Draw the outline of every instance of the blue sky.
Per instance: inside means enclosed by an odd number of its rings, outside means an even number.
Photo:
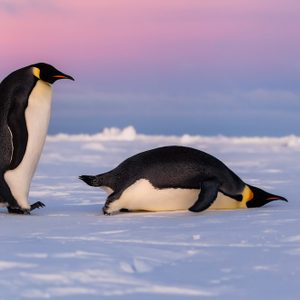
[[[60,81],[54,87],[53,113],[49,133],[66,132],[71,133],[100,131],[105,127],[134,125],[139,132],[150,133],[181,134],[186,133],[212,135],[273,135],[300,134],[300,91],[299,87],[300,69],[300,2],[293,0],[228,0],[224,1],[210,0],[200,1],[190,0],[140,1],[136,0],[72,1],[45,0],[42,4],[35,0],[10,1],[0,2],[0,28],[10,28],[2,36],[2,66],[0,70],[1,78],[14,69],[36,62],[45,61],[74,76],[75,82]]]

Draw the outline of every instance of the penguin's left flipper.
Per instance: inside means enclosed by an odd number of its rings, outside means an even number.
[[[220,188],[220,183],[219,181],[215,179],[210,179],[212,180],[203,181],[201,185],[201,190],[199,194],[198,198],[192,207],[189,208],[190,211],[195,212],[200,212],[210,207],[217,197],[219,186]]]
[[[37,202],[36,202],[30,206],[30,211],[34,210],[35,209],[45,207],[45,204],[39,201]]]

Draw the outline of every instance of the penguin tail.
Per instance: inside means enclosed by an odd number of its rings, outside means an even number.
[[[91,186],[97,187],[101,186],[101,184],[98,179],[97,176],[87,175],[83,175],[79,176],[79,179],[83,181],[87,184]]]

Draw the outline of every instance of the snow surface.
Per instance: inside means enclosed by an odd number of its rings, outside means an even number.
[[[220,136],[211,137],[193,136],[149,136],[137,134],[133,127],[122,129],[106,129],[97,135],[63,135],[49,136],[31,189],[30,202],[41,201],[46,204],[46,208],[34,211],[31,216],[8,215],[5,209],[0,210],[1,231],[0,236],[0,299],[119,299],[263,299],[300,300],[300,201],[298,197],[300,138],[293,136],[279,138],[257,137],[240,137],[232,138]],[[127,213],[111,216],[102,215],[101,210],[106,194],[99,189],[89,187],[76,178],[82,174],[95,174],[111,169],[129,156],[141,151],[159,146],[172,144],[188,145],[209,152],[222,160],[247,182],[289,198],[289,203],[278,201],[261,208],[229,211],[206,211],[197,215],[188,211],[155,213]]]

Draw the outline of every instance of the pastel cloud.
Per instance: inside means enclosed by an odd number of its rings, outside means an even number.
[[[0,8],[0,26],[7,29],[7,34],[2,35],[2,53],[18,61],[45,57],[55,61],[88,66],[102,65],[112,67],[120,66],[140,68],[146,66],[151,68],[154,64],[171,68],[175,66],[182,69],[203,65],[218,69],[225,66],[235,68],[242,63],[249,67],[263,63],[269,67],[283,63],[290,58],[281,55],[285,50],[289,49],[289,55],[295,57],[300,43],[296,39],[300,21],[296,12],[300,5],[294,0],[276,1],[276,6],[272,0],[261,1],[257,0],[251,1],[234,0],[222,1],[211,0],[203,1],[189,0],[185,1],[173,0],[160,1],[156,0],[135,0],[75,1],[69,0],[57,1],[18,0],[20,1],[2,1]]]

